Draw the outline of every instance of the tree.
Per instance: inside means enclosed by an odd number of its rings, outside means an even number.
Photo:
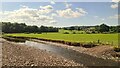
[[[116,28],[118,33],[120,33],[120,25],[118,25],[117,28]]]
[[[75,30],[75,27],[73,26],[68,29],[70,30]]]
[[[105,24],[101,24],[99,30],[101,33],[105,32],[109,32],[109,26]]]
[[[39,27],[34,25],[32,26],[28,26],[24,23],[14,23],[6,22],[2,22],[2,32],[7,33],[35,33],[48,32],[58,32],[58,28],[53,27],[49,27],[43,26]]]

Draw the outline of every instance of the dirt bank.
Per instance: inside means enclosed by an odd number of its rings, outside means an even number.
[[[49,53],[48,53],[45,51],[37,49],[36,48],[22,45],[17,45],[7,41],[4,41],[0,42],[0,43],[4,43],[2,45],[2,66],[77,66],[75,65],[80,66],[82,66],[82,63],[81,65],[73,62],[73,61],[68,60],[60,56]]]

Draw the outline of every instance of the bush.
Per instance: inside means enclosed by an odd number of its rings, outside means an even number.
[[[91,32],[95,34],[97,32],[93,31]]]
[[[25,32],[25,34],[31,34],[29,32]]]
[[[88,31],[86,31],[86,34],[92,34]]]
[[[40,32],[38,32],[38,34],[43,34]]]
[[[69,32],[65,32],[62,34],[69,34]]]
[[[116,52],[120,52],[120,48],[116,47],[114,47],[114,51]]]
[[[76,34],[76,32],[71,33],[74,34]]]
[[[91,48],[97,46],[95,43],[90,42],[88,43],[87,43],[81,46],[87,48]]]

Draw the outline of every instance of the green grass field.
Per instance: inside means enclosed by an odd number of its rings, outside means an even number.
[[[43,38],[48,39],[61,40],[73,42],[90,43],[88,42],[98,42],[96,41],[100,40],[100,42],[106,44],[110,44],[116,46],[118,45],[118,34],[68,34],[54,33],[49,33],[35,34],[26,34],[20,33],[18,34],[6,34],[4,35],[16,36],[31,37]]]

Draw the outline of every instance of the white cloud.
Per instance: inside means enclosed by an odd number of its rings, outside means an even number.
[[[65,7],[67,8],[71,8],[72,4],[67,4],[69,3],[65,2]]]
[[[10,11],[6,11],[1,13],[0,11],[0,15],[2,16],[1,20],[5,22],[21,22],[31,25],[35,24],[34,25],[36,24],[39,25],[44,25],[48,24],[46,25],[54,23],[57,21],[51,16],[50,15],[46,15],[51,12],[52,12],[53,8],[52,6],[48,5],[46,6],[41,6],[39,7],[41,8],[37,9],[30,8],[26,6],[21,6],[23,7],[17,10]]]
[[[84,9],[80,8],[75,8],[81,13],[86,14],[87,13]]]
[[[114,8],[118,8],[118,4],[116,3],[114,4],[113,5],[112,3],[111,8],[116,9]]]
[[[67,1],[65,1],[64,4],[65,4],[65,8],[71,8],[72,4],[67,3]]]
[[[75,18],[83,16],[88,13],[81,8],[77,8],[74,10],[72,10],[72,4],[70,4],[65,1],[64,5],[65,3],[65,9],[63,10],[58,10],[56,11],[57,15],[57,16],[67,18]],[[56,16],[55,14],[54,16]]]
[[[23,5],[19,5],[23,8],[28,8],[28,6]]]
[[[111,19],[120,19],[120,15],[117,15],[117,14],[113,16],[108,17]]]
[[[39,14],[44,14],[49,13],[53,11],[53,7],[50,5],[46,5],[48,6],[40,6],[39,12],[41,13]]]
[[[57,13],[60,17],[69,18],[75,18],[83,16],[88,12],[85,11],[81,8],[76,8],[76,10],[74,11],[70,8],[68,8],[64,10],[60,10],[56,11]]]
[[[55,2],[51,0],[50,2],[51,4],[55,4]]]
[[[120,0],[112,0],[112,2],[120,2]]]
[[[40,6],[40,8],[45,10],[46,9],[52,9],[54,8],[50,5],[46,5],[48,6]]]
[[[111,8],[116,9],[114,8],[118,8],[119,4],[118,6],[118,2],[120,2],[120,0],[113,0],[111,1],[115,3],[111,5]]]
[[[51,16],[53,17],[57,17],[58,15],[56,13],[52,13]]]
[[[51,23],[54,24],[52,23],[56,23],[58,22],[54,20],[49,22]]]

